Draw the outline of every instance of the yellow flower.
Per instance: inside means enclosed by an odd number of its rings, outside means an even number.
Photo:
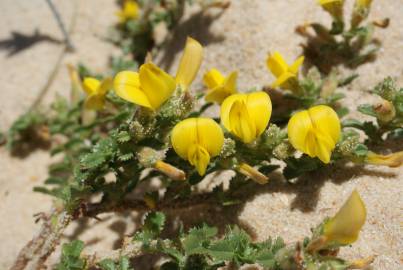
[[[83,88],[87,95],[87,97],[85,101],[85,108],[94,110],[98,110],[103,109],[103,108],[105,104],[105,96],[107,92],[112,86],[112,80],[111,78],[107,78],[102,81],[102,82],[94,78],[88,77],[84,79],[83,84]]]
[[[330,13],[335,19],[341,20],[343,15],[343,10],[344,0],[318,0],[319,5],[321,5],[323,9]]]
[[[176,79],[152,63],[143,64],[140,68],[138,73],[131,71],[123,71],[118,73],[114,80],[114,88],[117,95],[126,100],[135,104],[155,110],[156,110],[167,100],[168,100],[178,85],[185,91],[194,79],[200,66],[202,58],[202,46],[195,40],[188,37],[185,48],[176,77]]]
[[[340,121],[335,111],[330,107],[323,105],[318,105],[307,110],[301,111],[293,115],[289,121],[288,126],[288,137],[293,147],[310,156],[311,157],[318,157],[322,162],[326,163],[330,162],[331,153],[340,137],[341,130]]]
[[[195,166],[198,172],[201,176],[205,174],[206,170],[211,158],[218,155],[220,152],[224,142],[224,136],[221,128],[214,120],[207,118],[189,118],[180,122],[173,128],[171,136],[171,142],[176,153],[182,158],[189,161],[194,166]]]
[[[237,72],[232,72],[226,79],[217,69],[213,68],[205,74],[203,79],[204,83],[209,90],[206,95],[205,99],[209,102],[216,102],[221,104],[225,98],[237,92],[236,88]]]
[[[281,54],[277,51],[268,56],[266,63],[268,68],[271,72],[276,78],[276,81],[272,85],[273,88],[281,87],[282,89],[296,90],[298,86],[298,73],[299,67],[303,64],[304,60],[303,56],[299,57],[292,65],[288,65]]]
[[[379,165],[383,165],[388,166],[393,168],[402,166],[403,164],[403,150],[399,152],[394,153],[387,155],[382,155],[371,152],[369,152],[365,161],[369,164]]]
[[[221,106],[221,121],[225,128],[245,143],[249,143],[253,141],[263,133],[267,126],[271,117],[272,107],[271,101],[269,95],[264,92],[260,91],[247,94],[235,94],[228,97],[224,100]]]
[[[349,198],[334,217],[330,219],[324,224],[323,231],[323,235],[325,239],[326,244],[347,245],[352,243],[356,241],[359,235],[359,233],[366,220],[366,209],[365,205],[357,191],[353,191],[353,192]]]
[[[139,9],[140,9],[136,1],[130,0],[126,0],[123,2],[123,6],[121,10],[115,13],[118,16],[120,23],[123,23],[129,20],[134,20],[138,18],[139,14]]]

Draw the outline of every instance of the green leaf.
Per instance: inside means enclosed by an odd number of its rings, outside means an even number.
[[[115,263],[113,260],[109,259],[105,259],[98,263],[98,266],[103,270],[132,270],[134,269],[130,268],[130,264],[128,258],[124,256],[123,256],[119,258],[119,263]]]
[[[63,244],[62,249],[62,254],[61,256],[60,263],[56,265],[56,269],[59,270],[81,270],[85,268],[86,263],[84,259],[80,258],[81,253],[84,247],[84,243],[82,241],[76,240],[74,242],[68,243]]]
[[[304,174],[305,173],[316,170],[322,166],[322,163],[316,158],[311,158],[307,155],[303,155],[299,158],[291,157],[285,160],[286,164],[286,166],[283,171],[283,173],[284,177],[288,180],[295,178]]]
[[[210,227],[205,224],[203,226],[199,228],[195,228],[191,229],[182,242],[183,248],[186,254],[189,255],[203,253],[207,250],[205,249],[209,244],[210,240],[216,235],[218,230],[214,227]]]
[[[164,227],[165,221],[165,216],[163,213],[159,212],[150,212],[152,213],[148,213],[144,221],[144,223],[142,231],[135,234],[134,238],[135,240],[143,242],[143,244],[144,248],[148,248],[151,240],[152,240],[158,236],[162,231]]]
[[[235,246],[231,246],[231,242],[227,240],[223,240],[218,242],[211,245],[208,252],[216,261],[232,261],[235,256],[234,251]]]
[[[256,262],[266,268],[271,269],[275,267],[276,263],[274,256],[272,252],[268,250],[267,250],[259,253],[256,258]]]
[[[117,134],[116,138],[119,143],[123,143],[128,142],[131,140],[131,136],[130,136],[129,132],[125,131],[121,131]]]
[[[355,148],[354,150],[354,154],[359,157],[366,157],[368,153],[368,149],[366,145],[362,144],[358,144]]]
[[[359,74],[353,74],[349,76],[345,78],[344,78],[338,82],[338,86],[341,87],[345,86],[349,84],[355,80],[355,79],[359,77]]]
[[[119,270],[132,270],[132,268],[130,268],[130,263],[127,257],[123,256],[120,258],[119,265]]]
[[[147,230],[151,232],[156,235],[159,235],[161,232],[163,230],[166,218],[164,214],[161,212],[152,212],[148,214],[147,214],[146,218],[145,218],[143,230]]]
[[[377,116],[374,110],[373,109],[372,105],[368,104],[364,104],[357,107],[359,108],[357,110],[362,113],[366,115],[372,116],[375,117]]]
[[[104,270],[117,270],[117,269],[113,260],[109,259],[105,259],[103,260],[98,264],[101,269]]]
[[[237,227],[235,227],[228,230],[226,235],[225,235],[224,239],[218,241],[212,244],[208,249],[208,254],[213,257],[215,261],[231,261],[237,263],[235,264],[253,262],[252,258],[252,254],[254,250],[250,244],[250,238],[245,231],[241,230]]]
[[[83,169],[88,169],[95,168],[100,166],[106,162],[106,158],[104,155],[97,153],[90,153],[85,155],[79,160]]]

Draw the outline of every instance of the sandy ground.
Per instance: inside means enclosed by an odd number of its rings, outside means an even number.
[[[194,209],[190,219],[187,210],[171,213],[171,219],[183,218],[189,225],[197,223],[203,216],[212,224],[237,223],[249,231],[256,240],[263,240],[272,235],[282,235],[287,242],[299,240],[310,233],[310,229],[325,217],[333,214],[355,188],[359,191],[367,205],[368,219],[357,243],[351,248],[344,248],[342,254],[348,258],[359,258],[376,254],[375,269],[401,269],[403,260],[403,237],[401,232],[403,207],[403,170],[369,166],[363,167],[339,166],[302,178],[296,185],[285,185],[277,174],[272,174],[270,183],[252,194],[244,204],[238,207],[221,210],[211,209]],[[273,79],[266,69],[265,60],[268,51],[280,50],[290,62],[300,54],[302,38],[294,33],[295,26],[300,23],[312,21],[329,22],[328,17],[315,4],[313,0],[282,0],[252,1],[234,0],[229,8],[222,14],[205,15],[199,14],[184,19],[175,32],[166,50],[157,60],[172,71],[176,69],[179,53],[186,36],[190,35],[201,41],[206,48],[202,71],[215,67],[227,73],[233,70],[239,70],[239,86],[241,90],[270,83]],[[5,101],[0,109],[0,130],[6,130],[15,118],[26,110],[38,95],[64,47],[56,41],[62,38],[44,0],[3,0],[0,4],[0,17],[5,18],[7,27],[0,28],[0,41],[9,39],[13,30],[29,36],[37,27],[42,34],[49,37],[14,55],[9,55],[11,51],[0,47],[0,81],[2,85],[0,99]],[[32,214],[49,209],[51,201],[49,197],[31,192],[33,187],[46,177],[46,165],[50,160],[46,152],[37,151],[24,158],[12,157],[0,147],[0,236],[0,269],[5,269],[10,265],[21,247],[29,240],[38,227],[34,222]],[[394,76],[403,86],[403,18],[400,13],[403,4],[402,0],[375,0],[371,18],[376,19],[387,17],[391,18],[391,25],[387,30],[377,30],[376,37],[384,43],[376,61],[364,65],[355,71],[363,75],[343,90],[348,97],[345,101],[350,108],[373,99],[365,92],[387,75]],[[115,21],[113,14],[115,6],[112,0],[70,1],[55,1],[68,25],[76,18],[72,38],[77,48],[76,53],[64,55],[63,63],[76,63],[79,59],[99,72],[106,68],[108,55],[116,53],[116,48],[101,40],[108,26]],[[133,233],[139,221],[138,213],[128,213],[117,216],[103,215],[103,221],[85,220],[70,227],[66,233],[66,239],[78,238],[87,242],[88,252],[118,247],[124,235]],[[45,97],[45,101],[52,99],[56,92],[67,93],[69,87],[67,73],[62,65],[54,83]],[[194,86],[200,88],[200,74]],[[393,150],[403,150],[401,146],[395,146]],[[346,1],[350,8],[353,1]],[[85,230],[88,226],[92,226],[91,231]],[[96,2],[96,13],[93,6]],[[343,70],[346,74],[351,71]]]

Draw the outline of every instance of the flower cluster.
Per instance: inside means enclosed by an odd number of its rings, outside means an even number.
[[[194,79],[201,65],[203,50],[201,45],[194,39],[188,38],[176,76],[173,77],[152,63],[145,63],[139,68],[139,72],[127,71],[118,72],[113,81],[113,88],[117,96],[125,100],[155,112],[170,99],[175,91],[182,93],[186,92]],[[263,91],[258,91],[247,93],[237,93],[236,81],[238,72],[232,72],[226,79],[218,70],[213,68],[205,74],[203,80],[207,88],[206,101],[214,101],[221,105],[221,123],[224,128],[231,136],[245,144],[251,144],[257,140],[268,127],[272,111],[272,104],[269,94]],[[288,136],[292,146],[311,157],[318,157],[323,163],[330,163],[331,154],[340,136],[340,120],[333,109],[323,104],[297,113],[291,117],[288,126]],[[204,175],[211,159],[220,154],[224,140],[224,133],[220,126],[213,119],[199,117],[185,119],[178,123],[172,130],[171,141],[173,148],[179,156],[194,165],[200,175]],[[298,90],[298,70],[304,60],[302,56],[289,67],[281,54],[276,52],[268,57],[267,64],[269,69],[277,79],[272,86]],[[86,103],[87,107],[95,109],[103,109],[106,92],[111,86],[110,79],[105,79],[102,83],[93,78],[86,78],[83,84],[88,96]]]
[[[200,266],[200,261],[222,266],[227,262],[239,264],[256,262],[270,269],[342,269],[363,268],[371,262],[372,258],[351,262],[336,257],[338,248],[355,242],[366,219],[366,207],[356,190],[334,217],[326,220],[315,229],[312,237],[292,245],[276,242],[252,243],[246,234],[235,229],[222,239],[213,239],[216,234],[212,228],[194,229],[176,241],[158,239],[166,218],[158,211],[166,207],[184,207],[197,202],[231,205],[242,201],[243,187],[254,184],[244,180],[249,178],[261,185],[268,183],[268,173],[281,167],[284,178],[289,180],[340,160],[394,167],[403,165],[403,152],[380,154],[372,152],[368,147],[391,138],[403,138],[403,90],[396,87],[391,79],[387,79],[373,90],[382,99],[377,105],[364,104],[359,107],[359,111],[375,118],[376,122],[362,122],[352,119],[341,122],[341,118],[348,112],[337,101],[344,97],[336,89],[352,81],[354,76],[340,80],[334,72],[322,73],[315,66],[302,75],[301,68],[308,54],[299,57],[290,65],[278,51],[268,54],[266,64],[273,77],[269,86],[244,92],[237,86],[238,72],[223,73],[215,68],[209,68],[203,77],[204,91],[194,96],[189,90],[202,64],[203,48],[198,41],[188,37],[176,74],[172,75],[162,69],[145,56],[153,42],[149,43],[151,30],[156,26],[150,7],[158,7],[156,12],[172,10],[172,15],[183,7],[184,1],[152,1],[149,6],[143,1],[124,0],[118,15],[120,19],[119,29],[123,30],[133,46],[146,45],[142,48],[132,47],[132,57],[142,64],[129,66],[121,62],[113,65],[113,78],[96,75],[81,70],[81,74],[71,67],[72,91],[70,104],[64,100],[55,102],[49,115],[31,113],[19,119],[9,133],[10,146],[15,145],[10,138],[19,142],[27,134],[32,137],[32,126],[44,134],[48,141],[55,135],[62,136],[67,140],[52,149],[52,153],[64,153],[64,159],[54,165],[46,184],[52,184],[51,188],[38,186],[36,190],[58,197],[63,204],[49,220],[45,232],[60,234],[69,221],[81,215],[94,218],[98,214],[127,206],[141,210],[152,210],[145,217],[143,232],[137,233],[132,242],[122,248],[128,248],[135,253],[140,249],[164,254],[172,260],[165,264],[174,269],[194,269],[193,264]],[[366,33],[360,25],[367,16],[372,1],[355,1],[350,32],[344,32],[343,0],[318,0],[319,4],[334,18],[332,29],[328,30],[317,24],[310,24],[321,38],[339,50],[352,47],[349,40]],[[228,187],[218,187],[198,195],[192,187],[204,179],[206,174],[219,173],[225,170],[235,171]],[[140,183],[157,177],[162,180],[163,192],[147,189],[132,201],[128,198]],[[84,265],[86,261],[75,252],[64,251],[61,265]],[[121,268],[128,261],[122,259],[119,266],[104,260],[96,265]],[[210,106],[217,106],[218,115],[204,114]],[[279,97],[291,100],[291,108],[277,101]],[[340,34],[347,40],[340,45],[334,36]],[[100,202],[93,203],[94,193],[102,195]],[[366,136],[366,143],[360,136],[354,129],[360,129]],[[86,93],[85,99],[81,99],[77,92],[80,88]],[[139,240],[141,245],[131,250],[130,245]],[[209,6],[217,6],[220,1],[208,1]],[[105,181],[112,173],[117,181]],[[205,100],[198,107],[196,103],[203,96]],[[83,247],[77,244],[76,249],[80,251]]]

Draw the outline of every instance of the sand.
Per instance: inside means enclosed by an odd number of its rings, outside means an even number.
[[[169,215],[174,220],[180,217],[189,225],[196,223],[204,216],[211,224],[237,223],[244,228],[257,240],[263,240],[272,235],[282,235],[287,242],[299,240],[310,233],[310,229],[325,217],[333,214],[354,189],[358,190],[367,206],[368,218],[358,241],[351,247],[341,250],[344,257],[351,259],[375,255],[374,269],[401,269],[403,258],[403,237],[401,232],[403,207],[403,170],[371,166],[359,167],[342,165],[304,177],[295,185],[285,184],[277,174],[270,175],[270,183],[252,194],[244,204],[230,209],[193,209],[192,213],[199,213],[189,218],[186,210],[173,212]],[[199,15],[188,17],[197,10],[189,10],[164,51],[156,59],[173,73],[176,69],[181,47],[187,34],[197,39],[205,46],[205,58],[194,88],[201,88],[201,74],[214,66],[227,74],[234,69],[239,71],[239,89],[244,90],[265,85],[274,79],[265,69],[266,52],[278,50],[291,62],[302,52],[300,45],[304,40],[293,31],[297,24],[314,21],[329,23],[328,16],[310,0],[233,0],[231,6],[221,15],[214,11],[209,15]],[[46,151],[36,151],[24,158],[11,157],[4,148],[0,148],[0,213],[3,217],[0,221],[1,242],[0,249],[0,270],[9,267],[19,250],[38,228],[32,214],[49,209],[51,198],[32,192],[32,187],[39,184],[46,176],[46,165],[50,160]],[[9,51],[0,50],[0,81],[3,87],[0,93],[0,100],[4,100],[0,113],[0,130],[6,130],[17,116],[24,112],[36,99],[64,46],[53,42],[40,42],[13,56],[8,56]],[[403,19],[400,15],[403,1],[374,0],[371,19],[391,18],[391,26],[384,30],[377,30],[376,37],[384,43],[375,61],[361,66],[354,71],[362,75],[342,91],[348,96],[344,101],[352,110],[358,104],[377,100],[365,92],[388,75],[395,77],[399,85],[403,86]],[[82,61],[97,71],[106,70],[108,56],[117,53],[117,49],[100,39],[106,32],[106,28],[114,22],[114,2],[105,0],[77,1],[76,22],[72,37],[78,49],[75,53],[65,55],[62,63]],[[128,212],[117,216],[108,214],[102,215],[103,221],[85,220],[68,228],[64,241],[77,238],[87,242],[87,252],[106,250],[118,247],[124,235],[133,233],[139,222],[138,213]],[[40,0],[22,1],[4,0],[0,5],[0,14],[8,23],[0,29],[0,40],[8,38],[13,30],[29,34],[37,27],[45,34],[60,40],[61,36],[44,2]],[[57,92],[67,95],[69,87],[67,73],[62,66],[44,101],[50,101]],[[55,1],[67,23],[74,17],[74,1],[60,1]],[[351,70],[342,69],[342,74],[349,74]],[[393,150],[403,150],[402,146],[396,145]],[[355,117],[361,118],[361,114],[353,113]],[[346,0],[350,8],[353,1]],[[97,8],[95,13],[92,6],[96,3]]]

